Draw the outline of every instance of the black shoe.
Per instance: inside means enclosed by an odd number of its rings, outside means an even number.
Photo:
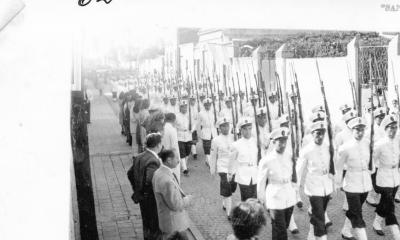
[[[349,240],[358,240],[356,238],[352,236],[350,237],[344,236],[346,235],[341,234],[342,238],[342,239]]]
[[[334,224],[330,221],[325,224],[326,228],[330,227]]]
[[[374,232],[378,235],[380,236],[384,236],[385,235],[383,231],[382,230],[378,230],[373,227]]]
[[[298,203],[297,201],[297,206],[298,208],[302,208],[303,206],[303,204],[300,200]]]
[[[189,176],[189,171],[188,170],[184,170],[183,172],[184,176]]]
[[[397,203],[400,203],[400,199],[395,199],[396,204]]]
[[[377,204],[376,203],[372,203],[368,201],[366,201],[367,204],[373,207],[377,207]]]
[[[290,232],[293,234],[299,234],[299,230],[297,229],[295,229]]]
[[[193,157],[194,160],[197,160],[197,154],[194,154]]]

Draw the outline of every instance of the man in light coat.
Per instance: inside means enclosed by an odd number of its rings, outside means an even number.
[[[172,170],[179,163],[179,159],[174,156],[174,152],[170,150],[163,150],[159,155],[163,163],[157,171],[155,171],[152,181],[157,207],[159,223],[159,227],[162,233],[162,240],[167,239],[172,234],[177,231],[182,234],[186,234],[186,232],[189,227],[189,219],[186,210],[190,205],[192,199],[192,195],[186,195],[181,188],[177,179]]]

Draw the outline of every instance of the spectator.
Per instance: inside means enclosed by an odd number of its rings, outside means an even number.
[[[157,206],[159,223],[159,227],[162,233],[163,239],[167,239],[177,231],[186,236],[187,229],[189,228],[189,219],[186,210],[189,206],[192,200],[192,196],[184,193],[180,186],[176,176],[171,170],[179,164],[179,159],[175,157],[173,150],[163,150],[159,155],[163,164],[155,172],[152,182]]]
[[[180,160],[179,149],[177,133],[177,129],[174,127],[176,119],[176,115],[173,113],[168,113],[166,114],[165,115],[165,122],[162,140],[163,148],[166,149],[171,150],[174,152],[174,156]],[[177,167],[173,169],[173,171],[177,177],[179,182],[180,182],[180,163],[178,163]]]
[[[261,230],[266,224],[265,212],[263,206],[258,200],[253,198],[249,198],[244,202],[238,203],[240,204],[232,209],[231,216],[231,222],[234,234],[228,236],[227,240],[253,240],[257,239],[256,235],[257,236]]]
[[[157,209],[156,201],[152,185],[153,173],[162,165],[161,160],[158,155],[162,148],[161,141],[161,133],[153,133],[146,136],[146,150],[142,153],[134,157],[133,164],[128,172],[128,176],[133,188],[134,193],[132,197],[135,203],[139,203],[143,224],[143,234],[145,240],[156,240],[160,239],[161,233],[159,227]]]

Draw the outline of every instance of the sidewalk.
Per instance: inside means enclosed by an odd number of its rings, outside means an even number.
[[[120,128],[117,117],[107,100],[105,96],[96,96],[91,103],[91,122],[88,126],[91,169],[95,203],[97,222],[99,237],[102,240],[138,240],[143,239],[142,225],[139,205],[133,203],[130,197],[132,193],[131,187],[126,175],[127,171],[131,165],[132,149],[125,141],[125,139],[120,133]]]

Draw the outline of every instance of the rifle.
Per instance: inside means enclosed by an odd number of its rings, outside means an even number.
[[[299,115],[300,123],[301,137],[300,144],[302,144],[302,140],[303,140],[305,134],[304,131],[304,121],[302,109],[302,105],[300,91],[298,83],[297,75],[294,69],[293,64],[292,65],[292,69],[294,76],[294,80],[296,89],[296,93],[298,100]]]
[[[238,82],[238,89],[239,93],[238,94],[239,96],[240,110],[241,115],[243,115],[243,111],[242,100],[240,96],[241,90],[240,91],[240,86],[238,77],[238,73],[236,71]],[[235,88],[234,78],[232,76],[232,82],[234,91],[234,95],[236,93]]]
[[[215,125],[217,121],[217,117],[215,105],[215,100],[212,87],[210,79],[210,77],[207,78],[210,85],[210,89],[211,93],[212,101],[214,113],[214,123]]]
[[[232,119],[233,129],[232,128],[233,132],[232,130],[234,137],[234,141],[238,140],[237,139],[236,130],[236,126],[235,113],[233,107],[231,108],[232,110],[231,109],[232,115]],[[231,88],[229,86],[229,94],[231,97],[232,98]]]
[[[275,74],[277,81],[277,88],[278,104],[278,116],[280,117],[283,113],[284,112],[283,109],[283,104],[282,93],[280,84],[280,80],[279,76],[277,72],[275,72]]]
[[[374,96],[373,91],[374,93],[373,85],[374,85],[373,83],[371,71],[372,69],[372,60],[370,57],[369,61],[370,67],[370,87],[371,105],[371,122],[370,139],[369,154],[370,152],[368,168],[371,172],[373,169],[373,156],[374,138],[374,113],[373,115],[374,107]]]
[[[331,117],[329,109],[327,102],[324,85],[323,80],[321,79],[319,67],[317,59],[316,61],[316,65],[319,79],[320,83],[321,91],[323,97],[325,112],[326,112],[327,128],[328,135],[329,141],[329,150],[330,156],[329,169],[329,173],[333,175],[335,174],[334,159],[334,155],[333,138],[333,134],[331,121]]]
[[[266,86],[264,83],[263,87],[264,86],[263,94],[264,94],[266,110],[267,114],[268,126],[270,134],[272,131],[272,126],[270,112],[268,100],[268,97],[266,91]],[[262,76],[260,73],[260,81],[262,81]]]
[[[192,94],[191,91],[191,83],[189,79],[187,80],[189,80],[188,83],[188,91],[187,89],[189,98],[188,101],[188,105],[189,121],[189,131],[193,130],[192,129],[192,124],[191,109],[190,103],[191,95]]]
[[[296,134],[295,139],[296,137],[295,141],[298,145],[300,143],[299,138],[299,133],[298,135],[299,130],[297,114],[296,104],[296,100],[297,96],[295,95],[294,86],[295,85],[291,84],[292,95],[293,95],[291,99],[292,100],[293,108],[293,116],[295,128],[296,131],[295,132]],[[299,154],[299,149],[297,146],[296,151],[296,155],[298,158]]]
[[[246,98],[246,102],[248,102],[248,94],[247,85],[247,81],[245,73],[243,73],[245,82],[245,88]]]
[[[354,108],[357,109],[357,104],[356,95],[354,82],[352,81],[349,68],[349,64],[347,62],[347,66],[348,76],[349,78],[348,79],[350,86],[352,94],[353,104]]]
[[[219,85],[219,79],[218,75],[216,75],[217,83],[217,89],[218,97],[219,107],[219,111],[221,111],[221,97]]]
[[[292,151],[292,181],[293,183],[297,183],[297,174],[296,170],[297,154],[295,141],[294,136],[293,122],[290,105],[289,97],[287,92],[286,91],[286,96],[288,112],[289,120],[289,125],[291,141]]]
[[[257,119],[256,108],[257,98],[252,89],[252,96],[251,101],[253,108],[255,120],[256,133],[257,141],[257,163],[259,163],[261,159],[261,150],[260,135],[259,124],[258,126]]]
[[[237,102],[237,96],[238,96],[236,92],[233,78],[232,76],[233,90],[233,97],[235,105],[235,112],[237,117],[236,118],[236,124],[238,121],[238,117]]]

